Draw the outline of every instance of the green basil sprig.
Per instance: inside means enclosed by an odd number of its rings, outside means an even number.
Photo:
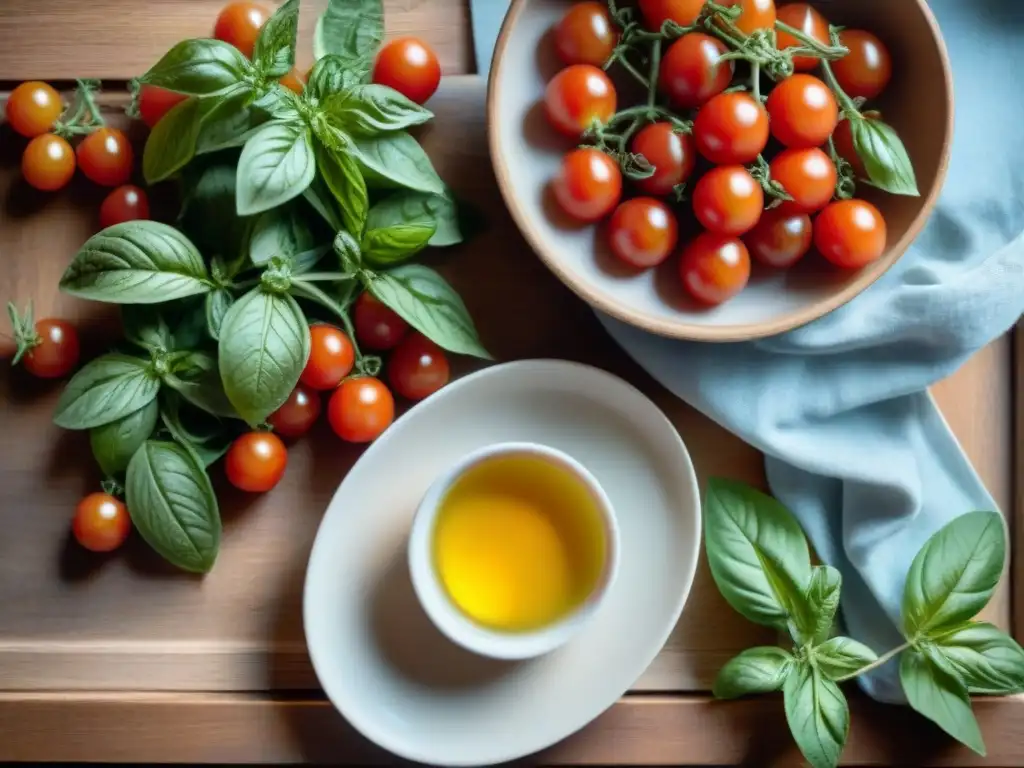
[[[72,377],[59,399],[53,421],[64,429],[81,430],[102,426],[123,418],[139,410],[157,397],[161,383],[146,361],[127,355],[112,353],[96,359],[85,365]]]
[[[389,188],[402,188],[443,195],[445,187],[420,144],[407,133],[399,131],[371,137],[358,137],[353,139],[351,150],[369,186]]]
[[[855,150],[863,163],[870,184],[892,194],[911,196],[920,196],[913,166],[906,149],[895,130],[880,119],[868,118],[858,115],[851,118],[851,127]]]
[[[323,106],[328,123],[347,135],[375,136],[382,133],[405,129],[428,122],[434,116],[431,112],[393,89],[383,85],[367,84],[354,86],[324,99]]]
[[[302,194],[313,180],[316,170],[311,132],[308,127],[297,121],[273,121],[260,127],[245,144],[239,159],[236,191],[237,199],[237,215],[242,216],[253,215],[281,205]]]
[[[346,70],[351,71],[360,82],[368,82],[373,61],[384,37],[384,22],[383,9],[379,0],[329,0],[325,11],[318,21],[315,29],[313,45],[315,59],[320,59],[329,54],[337,56]]]
[[[141,408],[120,419],[92,429],[90,433],[90,442],[93,454],[102,471],[110,478],[125,471],[132,457],[142,444],[151,437],[155,429],[159,414],[159,403],[155,398]]]
[[[175,46],[140,78],[140,82],[157,86],[176,92],[197,96],[209,96],[225,92],[243,80],[253,67],[247,58],[234,46],[216,39],[203,38],[183,41]]]
[[[450,193],[436,194],[412,191],[399,191],[387,196],[378,202],[369,210],[366,222],[367,230],[386,229],[394,225],[405,224],[434,225],[434,233],[427,244],[436,247],[450,246],[460,243],[463,239],[455,203]]]
[[[299,0],[286,0],[264,24],[256,41],[253,58],[256,67],[265,78],[279,78],[291,71],[295,64],[296,43],[299,15]]]

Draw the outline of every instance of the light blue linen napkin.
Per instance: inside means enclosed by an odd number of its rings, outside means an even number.
[[[764,453],[770,490],[798,517],[820,557],[841,570],[844,578],[842,613],[847,633],[881,652],[902,642],[896,627],[905,577],[914,554],[937,529],[963,512],[996,508],[925,389],[954,371],[975,351],[1009,330],[1024,314],[1024,145],[1018,136],[1024,121],[1024,100],[1012,79],[1024,69],[1024,4],[1016,0],[931,0],[953,61],[956,96],[956,130],[950,170],[938,207],[921,236],[891,271],[850,304],[803,328],[760,342],[717,345],[666,340],[599,315],[608,332],[633,358],[668,389]],[[507,0],[476,0],[472,5],[477,58],[482,72],[487,68]],[[859,681],[871,696],[887,702],[904,702],[893,663]]]

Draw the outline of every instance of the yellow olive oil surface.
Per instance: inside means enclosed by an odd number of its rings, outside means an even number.
[[[598,582],[606,555],[607,545],[604,526],[596,501],[580,480],[566,470],[543,459],[527,456],[506,456],[487,460],[467,471],[451,488],[442,501],[434,531],[434,564],[451,601],[470,619],[490,629],[513,632],[533,630],[555,622],[582,604]]]

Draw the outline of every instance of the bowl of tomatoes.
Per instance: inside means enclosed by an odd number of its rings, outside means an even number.
[[[594,307],[627,323],[663,336],[704,341],[738,341],[770,336],[803,325],[850,301],[893,265],[923,227],[944,181],[953,131],[952,77],[943,39],[925,0],[819,0],[811,4],[768,0],[513,0],[495,50],[488,90],[489,139],[494,170],[508,208],[530,245],[562,281]]]

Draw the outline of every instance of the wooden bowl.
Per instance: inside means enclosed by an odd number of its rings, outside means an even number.
[[[596,308],[624,322],[663,336],[704,341],[738,341],[770,336],[807,323],[850,301],[891,267],[919,233],[935,203],[947,170],[953,127],[952,78],[947,54],[937,23],[924,0],[818,0],[815,4],[833,24],[870,29],[883,39],[894,57],[894,77],[881,99],[873,103],[904,140],[915,169],[921,197],[891,196],[860,183],[857,194],[878,206],[887,221],[889,247],[881,259],[858,271],[834,269],[813,251],[791,270],[772,270],[755,264],[749,285],[729,302],[711,309],[701,308],[683,293],[675,255],[656,269],[638,273],[621,266],[606,246],[602,225],[581,226],[565,218],[550,195],[549,186],[563,156],[575,143],[559,137],[547,122],[541,107],[546,84],[561,67],[549,33],[571,3],[566,0],[513,0],[499,37],[491,69],[488,93],[489,142],[496,176],[507,206],[531,246],[566,285]],[[681,242],[694,235],[684,229]],[[620,90],[620,105],[627,103]]]

